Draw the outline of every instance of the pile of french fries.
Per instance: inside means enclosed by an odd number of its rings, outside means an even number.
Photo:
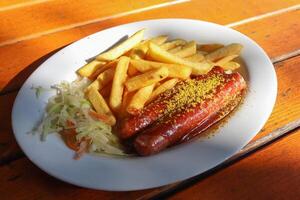
[[[86,95],[92,104],[96,112],[109,124],[113,126],[116,122],[116,118],[122,118],[130,114],[134,115],[146,105],[155,99],[158,95],[175,86],[178,81],[190,78],[191,75],[205,74],[211,70],[213,66],[220,66],[227,70],[234,70],[240,67],[239,63],[233,60],[239,56],[243,45],[233,43],[226,46],[219,44],[198,44],[194,41],[187,41],[180,39],[169,41],[167,36],[163,35],[148,39],[144,39],[144,35],[145,29],[138,31],[126,40],[107,51],[98,55],[94,60],[80,68],[77,72],[80,76],[89,78],[92,82],[87,88]]]

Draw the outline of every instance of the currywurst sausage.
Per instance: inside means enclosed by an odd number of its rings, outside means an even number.
[[[174,88],[159,95],[157,99],[152,102],[143,109],[136,115],[132,115],[122,121],[119,130],[119,134],[120,138],[126,139],[133,136],[166,115],[167,114],[166,109],[171,110],[169,102],[176,101],[176,93],[183,89],[184,89],[183,84],[177,84]],[[208,79],[217,75],[218,74],[224,74],[223,70],[219,67],[214,67],[208,74],[195,77],[192,79],[197,80]],[[183,104],[186,102],[182,102]]]
[[[226,74],[220,67],[215,67],[210,74],[198,79],[191,79],[180,82],[177,86],[178,90],[174,90],[171,98],[165,102],[165,107],[161,118],[156,120],[152,125],[148,127],[138,134],[134,141],[134,147],[139,154],[145,156],[157,153],[170,146],[179,142],[184,141],[188,138],[189,134],[198,127],[202,127],[203,130],[207,128],[211,125],[219,120],[229,113],[238,103],[236,100],[240,100],[241,94],[246,87],[246,83],[242,76],[238,73]],[[201,132],[202,130],[198,130],[196,131]]]

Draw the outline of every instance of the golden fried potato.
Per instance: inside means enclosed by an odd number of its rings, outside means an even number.
[[[149,44],[149,49],[148,53],[150,57],[154,60],[161,62],[167,63],[178,64],[184,65],[192,68],[192,74],[198,75],[200,74],[204,74],[211,70],[211,69],[213,66],[213,64],[212,63],[208,61],[198,62],[197,63],[186,60],[170,53],[164,50],[158,46],[152,43]]]
[[[222,44],[201,44],[203,45],[198,45],[198,50],[205,52],[208,52],[209,53],[221,48],[225,46]]]
[[[103,72],[108,69],[111,68],[115,67],[118,62],[118,59],[114,60],[103,65],[97,69],[94,73],[89,76],[89,79],[94,80]]]
[[[129,64],[130,59],[128,57],[122,56],[119,60],[119,61],[116,67],[115,72],[113,79],[110,97],[109,100],[109,104],[112,109],[116,112],[120,109],[122,103],[122,99],[124,87],[124,84],[126,80],[127,76],[127,72]]]
[[[129,92],[125,87],[123,95],[122,104],[121,110],[122,111],[118,112],[118,116],[121,118],[123,118],[127,116],[128,116],[129,113],[127,112],[127,108],[132,98],[136,92],[135,91],[131,92]]]
[[[155,85],[156,84],[151,84],[151,85],[141,88],[134,94],[128,106],[127,107],[127,112],[133,115],[135,114],[144,107],[145,104],[150,97],[152,92]]]
[[[128,68],[128,72],[127,73],[129,76],[130,77],[137,75],[139,72],[135,67],[130,64]],[[130,62],[131,64],[131,59]]]
[[[186,44],[182,46],[178,46],[179,50],[172,49],[168,52],[175,54],[177,56],[184,58],[192,55],[196,53],[197,49],[196,47],[196,43],[195,41],[191,41]]]
[[[169,74],[168,69],[169,68],[163,67],[157,69],[151,70],[143,74],[135,76],[126,81],[125,84],[126,87],[129,92],[134,91],[147,86],[151,85],[160,81],[168,77]]]
[[[202,53],[198,51],[196,53],[190,56],[184,58],[187,60],[191,62],[201,62],[205,60],[205,58],[203,54],[204,53]]]
[[[166,91],[172,88],[177,84],[179,80],[175,78],[168,80],[161,84],[156,88],[155,89],[152,93],[150,97],[147,102],[148,103],[149,103],[155,99],[157,98],[157,96]]]
[[[106,63],[107,62],[94,60],[86,64],[77,70],[77,73],[82,76],[85,77],[90,77],[97,69],[106,64]]]
[[[232,55],[239,55],[241,51],[243,46],[241,44],[233,43],[221,48],[214,51],[206,55],[205,58],[210,61],[214,62],[224,57]]]
[[[116,120],[110,109],[105,100],[99,92],[93,87],[92,87],[87,90],[87,97],[92,104],[97,113],[102,114],[107,116],[110,122],[110,125],[114,125],[116,122]]]
[[[168,68],[169,72],[169,75],[167,76],[174,78],[186,79],[190,77],[192,70],[192,68],[183,65],[175,64],[169,64],[157,62],[149,61],[141,59],[139,60],[131,60],[129,65],[135,68],[139,71],[143,73],[152,69],[161,68],[159,67],[164,67]]]
[[[91,83],[88,87],[88,88],[93,87],[97,90],[101,90],[104,87],[110,82],[111,82],[114,76],[115,70],[115,69],[116,68],[113,67],[109,68],[103,72],[99,74],[96,80]]]
[[[158,45],[160,45],[164,43],[167,39],[167,36],[163,35],[161,35],[142,42],[132,49],[129,54],[130,58],[135,59],[143,59],[145,56],[149,48],[149,42],[152,42]]]
[[[161,48],[165,50],[169,50],[178,47],[176,46],[181,46],[186,44],[187,42],[185,40],[179,39],[174,40],[169,42],[163,43],[165,44],[160,45]]]
[[[126,40],[122,42],[116,46],[106,52],[102,53],[96,57],[97,60],[104,61],[110,61],[115,59],[119,57],[130,50],[137,45],[143,40],[145,29],[141,29],[143,30],[140,30],[134,34]]]
[[[222,66],[222,65],[227,63],[235,58],[236,58],[239,56],[235,54],[231,55],[230,55],[222,58],[216,62],[215,63],[216,66]]]
[[[232,61],[229,61],[231,62],[226,63],[221,66],[224,70],[233,70],[231,71],[238,69],[240,66],[240,64],[236,62]]]

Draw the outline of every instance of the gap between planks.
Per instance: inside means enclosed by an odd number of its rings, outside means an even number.
[[[255,141],[250,143],[237,153],[222,163],[211,169],[201,174],[183,181],[182,181],[156,189],[153,191],[137,199],[137,200],[156,199],[164,199],[169,196],[178,191],[187,187],[200,180],[213,174],[219,170],[223,169],[237,161],[238,161],[253,153],[263,147],[288,134],[296,131],[300,126],[300,119],[289,123],[280,128],[273,131],[267,135]]]
[[[50,34],[59,32],[91,24],[96,23],[110,19],[112,19],[136,13],[150,10],[169,6],[190,1],[191,0],[175,0],[175,1],[163,3],[156,5],[150,6],[143,8],[138,9],[117,14],[110,16],[98,18],[82,22],[76,23],[75,23],[46,31],[33,34],[22,37],[20,37],[16,39],[8,40],[4,42],[0,43],[0,47],[12,44],[19,42],[28,40],[36,38]],[[268,12],[263,14],[248,18],[235,22],[225,25],[226,26],[231,28],[234,27],[244,24],[259,20],[273,16],[300,9],[300,4],[299,4],[292,6],[274,11]]]

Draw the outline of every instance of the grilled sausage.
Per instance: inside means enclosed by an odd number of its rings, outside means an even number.
[[[172,99],[174,95],[182,86],[181,84],[177,84],[171,91],[167,91],[164,93],[158,96],[158,98],[148,105],[136,115],[132,115],[122,121],[122,122],[119,129],[119,136],[124,139],[129,138],[133,136],[137,133],[143,130],[150,125],[167,114],[165,111],[167,107],[167,104],[168,100]],[[223,70],[219,67],[214,67],[208,74],[195,77],[193,78],[199,80],[207,78],[214,76],[218,74],[222,74]]]
[[[178,142],[194,129],[202,125],[205,128],[209,127],[204,124],[217,113],[227,106],[240,95],[242,90],[246,89],[246,84],[243,78],[239,73],[227,74],[223,73],[222,75],[217,77],[216,79],[223,80],[218,82],[218,84],[213,85],[209,93],[204,94],[201,97],[201,92],[197,91],[197,86],[189,95],[189,87],[183,92],[184,96],[181,98],[194,98],[193,102],[173,111],[161,120],[158,121],[149,128],[148,128],[137,136],[134,142],[135,149],[139,154],[144,156],[154,154]],[[207,87],[209,84],[209,77],[199,82]],[[193,94],[193,92],[198,93],[199,96]],[[200,90],[204,88],[198,88]]]

